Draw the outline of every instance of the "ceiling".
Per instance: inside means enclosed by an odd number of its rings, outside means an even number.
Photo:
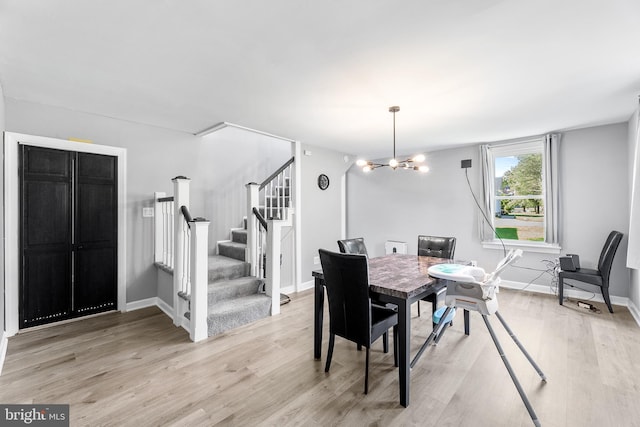
[[[6,98],[40,103],[194,134],[223,120],[314,145],[365,156],[385,156],[391,152],[392,126],[391,104],[402,107],[396,116],[398,152],[428,151],[465,144],[507,139],[628,120],[635,109],[640,91],[640,1],[634,0],[585,1],[581,0],[383,0],[237,0],[0,0],[0,81]]]

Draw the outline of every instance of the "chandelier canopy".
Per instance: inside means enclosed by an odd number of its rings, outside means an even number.
[[[405,160],[397,160],[396,155],[396,147],[395,114],[400,110],[400,106],[391,106],[388,111],[393,113],[393,157],[389,160],[388,164],[378,163],[362,159],[357,160],[356,164],[361,167],[364,172],[369,172],[380,167],[390,167],[394,170],[398,168],[415,170],[424,173],[428,172],[429,168],[423,164],[419,165],[417,164],[422,163],[426,160],[424,154],[419,154]]]

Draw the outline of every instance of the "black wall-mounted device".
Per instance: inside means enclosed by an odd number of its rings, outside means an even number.
[[[461,168],[471,168],[472,166],[472,161],[471,159],[467,159],[465,160],[461,160]]]

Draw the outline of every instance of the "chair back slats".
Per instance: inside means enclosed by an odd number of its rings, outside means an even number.
[[[436,236],[418,235],[418,255],[423,256],[428,256],[452,259],[454,257],[456,242],[456,237],[440,237]]]
[[[364,346],[370,346],[371,330],[371,312],[369,294],[369,280],[368,261],[366,255],[356,254],[342,254],[320,249],[319,253],[326,285],[330,318],[330,332]]]
[[[616,231],[612,231],[609,235],[602,250],[598,264],[598,269],[603,278],[605,286],[608,284],[611,267],[618,247],[623,237],[623,233]]]

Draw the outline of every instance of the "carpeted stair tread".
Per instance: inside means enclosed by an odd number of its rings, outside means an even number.
[[[219,242],[218,245],[218,254],[224,256],[238,260],[244,261],[245,255],[246,244],[234,242]]]
[[[244,244],[246,245],[247,241],[247,230],[245,229],[235,229],[231,231],[232,239],[233,242]]]
[[[207,320],[208,324],[208,335],[213,336],[234,328],[250,323],[268,316],[271,308],[271,298],[264,294],[255,294],[218,302],[214,305],[209,307],[209,312]]]
[[[250,276],[233,279],[217,281],[208,284],[208,301],[209,305],[216,304],[223,301],[243,296],[246,296],[258,293],[258,290],[262,282],[261,280],[251,276]]]
[[[246,263],[246,262],[219,255],[209,256],[208,263],[208,283],[221,280],[228,280],[248,276],[250,272],[250,264]]]

